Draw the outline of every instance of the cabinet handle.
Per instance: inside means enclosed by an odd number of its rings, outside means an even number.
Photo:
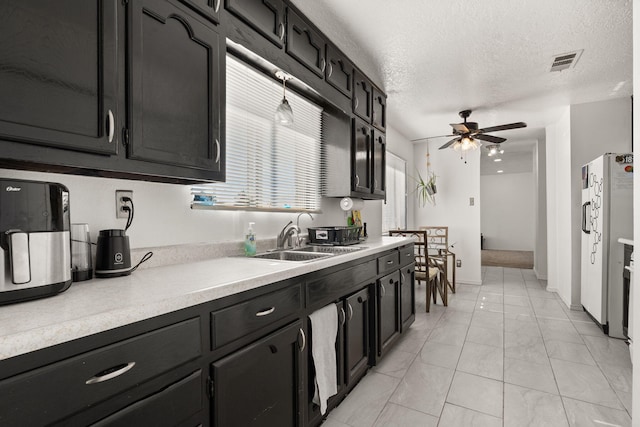
[[[402,283],[406,283],[405,281],[405,277],[404,272],[401,272],[401,277]]]
[[[111,110],[108,110],[108,135],[107,135],[109,143],[113,142],[114,135],[115,129],[115,121],[113,113]]]
[[[350,303],[346,303],[348,304],[349,314],[348,319],[350,322],[353,317],[353,308]]]
[[[328,64],[328,76],[326,77],[331,77],[333,72],[333,67],[330,61]]]
[[[300,348],[300,352],[303,352],[306,346],[306,337],[304,332],[302,328],[300,328],[299,331],[302,337],[302,344]]]
[[[219,163],[220,159],[220,143],[218,139],[216,137],[215,141],[216,147],[216,157],[215,162],[216,164]]]
[[[341,312],[343,317],[341,318],[343,318],[341,326],[344,326],[346,322],[347,319],[346,314],[344,308],[340,307]]]
[[[271,308],[260,311],[255,314],[256,317],[261,317],[266,316],[271,314],[275,311],[275,307],[271,307]]]
[[[117,377],[125,373],[134,367],[136,363],[134,362],[128,362],[130,363],[118,365],[100,372],[86,381],[85,384],[89,385],[103,382]]]
[[[217,13],[219,12],[220,4],[220,0],[216,0],[214,4],[214,12]]]
[[[390,260],[386,262],[388,266],[389,265],[391,265],[395,262],[392,260]]]
[[[357,111],[359,103],[359,99],[357,98],[355,98],[355,104],[354,109],[356,109]]]
[[[374,189],[377,189],[378,188],[377,179],[374,179]]]
[[[410,253],[406,253],[405,257],[406,255],[406,257],[410,257],[414,255]]]
[[[355,182],[356,187],[359,186],[359,177],[356,173],[355,177],[356,179],[356,184]]]
[[[280,33],[279,38],[280,40],[284,40],[285,32],[285,28],[283,23],[280,23],[279,25],[279,29]]]
[[[326,60],[323,58],[321,58],[321,68],[320,66],[321,73],[324,73],[326,66]]]
[[[380,284],[382,293],[381,297],[384,298],[386,294],[386,290],[383,284],[382,283]]]

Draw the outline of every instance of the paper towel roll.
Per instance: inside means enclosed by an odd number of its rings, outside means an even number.
[[[343,197],[340,202],[340,206],[343,211],[357,210],[361,210],[364,206],[364,201],[361,199],[352,199],[348,197]]]

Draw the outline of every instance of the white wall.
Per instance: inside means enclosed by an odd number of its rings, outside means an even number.
[[[537,195],[535,198],[535,211],[534,232],[535,236],[534,255],[534,271],[537,278],[545,280],[548,278],[547,273],[547,200],[546,177],[546,139],[542,136],[538,141],[535,147],[533,160],[534,164],[533,170],[535,191]]]
[[[460,158],[459,153],[453,150],[438,150],[435,144],[430,148],[431,168],[437,175],[437,183],[436,206],[429,204],[424,208],[416,204],[414,208],[414,227],[424,226],[428,225],[449,227],[449,244],[454,243],[453,251],[457,259],[462,261],[462,267],[457,269],[456,281],[462,283],[481,284],[480,217],[480,149],[467,154],[467,165]],[[426,157],[427,147],[426,143],[414,145],[413,154],[414,170],[408,174],[414,177],[416,168],[424,178],[426,174]],[[474,206],[470,206],[470,198],[474,198]],[[415,185],[410,184],[410,194]]]
[[[534,251],[534,231],[535,217],[534,202],[537,195],[535,189],[533,172],[517,173],[490,175],[481,175],[481,230],[485,240],[484,249]]]
[[[581,254],[581,167],[591,160],[605,153],[623,153],[631,151],[631,100],[625,97],[604,101],[572,105],[571,110],[571,221],[571,244],[573,256],[571,266],[572,274],[571,304],[580,308]]]
[[[556,291],[568,307],[571,305],[571,263],[572,259],[571,246],[571,178],[570,162],[571,138],[570,128],[571,120],[571,113],[568,105],[558,112],[558,121],[546,127],[546,157],[547,219],[548,281],[547,290]]]
[[[413,146],[409,139],[392,127],[388,126],[386,128],[386,149],[396,155],[407,161],[407,176],[415,176],[415,169],[413,159]],[[414,214],[415,197],[412,193],[413,185],[411,178],[408,178],[407,187],[408,192],[407,203],[407,229],[413,228],[415,219]]]
[[[60,182],[70,189],[70,221],[89,223],[93,241],[97,241],[98,230],[112,228],[124,228],[126,220],[115,218],[115,189],[133,190],[135,213],[133,224],[127,233],[130,237],[131,249],[193,243],[236,241],[242,241],[249,221],[256,222],[255,229],[258,241],[262,238],[273,239],[288,221],[296,219],[297,213],[242,212],[190,210],[190,186],[146,182],[0,169],[0,177]],[[313,223],[306,215],[301,217],[300,224],[304,232],[307,226],[336,225],[346,225],[345,213],[339,208],[339,199],[322,200],[322,214],[316,215]],[[381,235],[381,201],[366,201],[362,216],[370,235]]]

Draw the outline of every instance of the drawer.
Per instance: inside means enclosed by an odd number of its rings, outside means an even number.
[[[414,245],[409,245],[399,248],[400,266],[404,266],[408,264],[415,262]]]
[[[400,265],[400,259],[399,252],[395,251],[389,254],[378,258],[377,260],[378,264],[377,263],[378,269],[378,275],[382,275],[397,269]]]
[[[314,280],[307,282],[308,302],[308,307],[313,308],[317,305],[322,305],[335,299],[342,297],[353,287],[374,279],[376,275],[376,260],[372,260],[367,262],[329,274]]]
[[[149,425],[158,426],[176,426],[198,413],[203,408],[201,369],[189,376],[142,400],[137,402],[114,414],[92,425],[92,427],[139,426]]]
[[[211,314],[212,347],[217,348],[249,334],[293,314],[302,309],[301,285],[297,284],[276,292],[257,297],[246,302],[215,312]]]
[[[150,332],[19,375],[0,382],[0,425],[47,425],[112,397],[126,392],[136,395],[131,389],[144,382],[200,356],[201,352],[200,318],[194,318]]]

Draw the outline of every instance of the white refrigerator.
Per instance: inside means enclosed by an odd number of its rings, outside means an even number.
[[[633,154],[614,154],[608,153],[595,159],[582,167],[582,230],[581,253],[581,305],[593,319],[610,337],[624,338],[623,329],[623,245],[618,244],[618,238],[628,238],[633,235]]]

